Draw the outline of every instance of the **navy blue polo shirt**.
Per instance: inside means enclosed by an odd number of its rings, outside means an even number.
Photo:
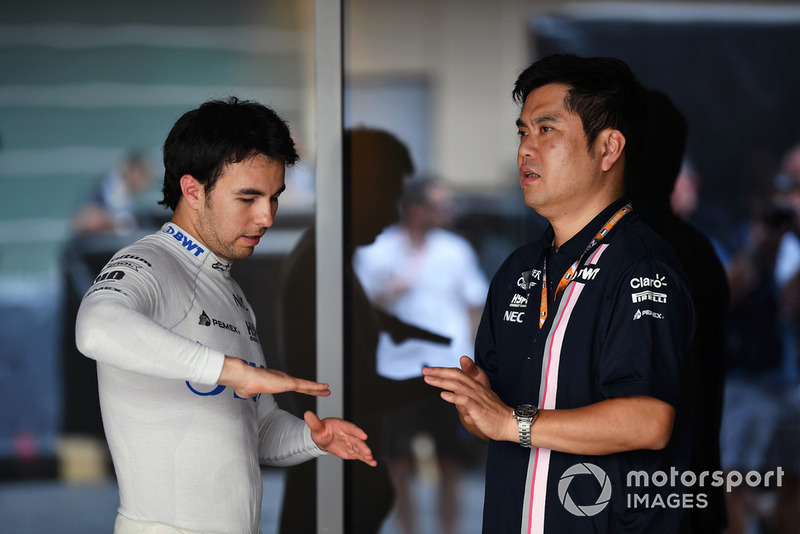
[[[550,409],[566,409],[586,406],[612,397],[644,395],[660,399],[676,407],[676,421],[668,447],[659,451],[634,451],[601,456],[582,456],[535,448],[527,449],[511,442],[491,442],[488,450],[483,531],[487,534],[542,532],[550,533],[634,533],[677,532],[686,507],[700,503],[677,502],[673,494],[683,495],[684,489],[674,476],[689,469],[689,432],[683,385],[694,321],[693,305],[677,258],[668,244],[641,221],[634,210],[621,218],[597,245],[585,250],[601,228],[627,202],[623,198],[608,207],[574,237],[555,250],[552,227],[540,239],[516,250],[505,261],[493,278],[476,341],[476,362],[488,375],[493,389],[509,407],[527,403]],[[543,269],[546,263],[550,299],[561,277],[577,259],[582,258],[571,281],[555,300],[549,302],[547,317],[540,330],[539,322]],[[672,481],[657,487],[662,480],[658,471],[674,475]]]

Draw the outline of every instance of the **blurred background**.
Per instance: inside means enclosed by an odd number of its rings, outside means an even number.
[[[111,253],[160,226],[171,215],[160,207],[161,145],[176,118],[207,99],[235,95],[268,104],[290,123],[303,161],[289,172],[277,224],[252,258],[237,264],[235,274],[259,316],[259,335],[268,358],[277,351],[275,308],[284,261],[314,219],[315,199],[314,0],[195,0],[119,2],[38,0],[4,6],[0,27],[0,409],[0,516],[9,532],[110,532],[118,500],[100,422],[93,362],[76,353],[72,330],[79,300]],[[516,107],[509,96],[518,72],[538,57],[555,52],[616,56],[628,62],[646,86],[666,93],[687,120],[689,130],[684,169],[677,181],[673,210],[709,237],[730,278],[732,303],[740,303],[736,336],[727,336],[732,357],[723,372],[729,380],[758,377],[754,404],[775,415],[763,433],[776,437],[760,445],[756,469],[794,462],[796,429],[785,423],[797,414],[795,331],[800,255],[795,218],[800,209],[800,156],[791,152],[800,142],[800,2],[574,2],[550,0],[343,0],[344,127],[370,126],[390,131],[409,148],[416,176],[437,178],[451,193],[449,229],[470,243],[483,274],[489,279],[507,254],[543,228],[520,200],[516,166]],[[443,476],[430,435],[414,439],[415,474],[411,479],[419,532],[440,532],[436,488]],[[457,532],[478,532],[482,496],[481,445],[473,443],[459,473]],[[766,487],[742,499],[749,512],[740,532],[776,532],[781,501],[800,510],[797,487],[785,496]],[[284,473],[265,468],[264,533],[277,532]],[[395,515],[387,518],[383,533],[406,532]],[[746,437],[724,433],[737,450],[750,450]],[[756,316],[750,299],[764,294]],[[781,532],[798,531],[799,519]]]

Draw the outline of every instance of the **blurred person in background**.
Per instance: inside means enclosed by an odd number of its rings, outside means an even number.
[[[418,379],[392,380],[380,375],[377,370],[376,351],[380,334],[385,331],[398,343],[411,337],[441,341],[440,336],[406,323],[376,308],[370,301],[353,270],[352,258],[357,248],[371,244],[382,231],[399,220],[398,204],[402,195],[404,181],[413,173],[413,164],[407,147],[391,132],[370,127],[360,127],[344,132],[344,176],[351,181],[349,204],[349,231],[346,247],[344,276],[346,307],[345,326],[350,333],[345,363],[345,378],[349,383],[345,405],[348,416],[367,432],[375,458],[381,458],[386,445],[382,435],[384,415],[410,403],[436,398],[435,393]],[[317,271],[316,230],[312,227],[305,232],[287,259],[281,284],[279,326],[281,368],[296,376],[315,376],[317,347],[316,275]],[[386,462],[382,461],[374,468],[350,462],[344,467],[347,490],[345,521],[346,532],[356,534],[377,534],[395,503],[395,494]],[[279,531],[283,534],[313,532],[317,529],[315,464],[307,463],[288,468]],[[313,408],[314,398],[289,392],[287,405],[293,413],[300,414]]]
[[[699,177],[684,158],[688,132],[687,121],[668,96],[662,92],[649,90],[647,94],[647,127],[640,160],[632,169],[627,180],[633,205],[644,222],[665,239],[675,250],[685,271],[696,314],[696,330],[690,349],[689,384],[691,391],[687,413],[692,413],[692,473],[717,472],[721,469],[720,450],[720,437],[725,369],[725,322],[729,305],[729,290],[725,271],[709,239],[687,221],[698,206]],[[703,498],[707,506],[693,506],[689,511],[691,519],[682,532],[720,534],[726,525],[724,488],[695,485],[689,489],[698,501]]]
[[[63,297],[61,301],[61,339],[64,388],[64,408],[60,456],[63,468],[72,477],[102,479],[108,475],[110,464],[103,435],[95,366],[75,349],[74,326],[80,301],[100,270],[118,249],[159,228],[169,218],[163,210],[145,208],[143,201],[155,181],[154,164],[144,151],[131,150],[103,177],[95,183],[86,201],[72,217],[71,235],[63,248],[61,259]],[[93,456],[92,462],[74,462],[76,456]]]
[[[370,245],[359,248],[354,257],[355,271],[367,295],[376,306],[404,321],[449,338],[449,343],[434,343],[422,340],[406,340],[397,344],[388,333],[381,334],[377,350],[378,372],[388,379],[403,380],[421,376],[423,366],[457,366],[461,355],[472,357],[475,334],[489,284],[480,267],[476,253],[465,239],[446,229],[452,223],[453,203],[451,192],[443,183],[431,179],[419,178],[407,183],[401,204],[402,222],[387,229]],[[469,460],[469,435],[463,435],[456,411],[435,397],[426,401],[410,404],[385,415],[384,449],[397,496],[397,516],[401,532],[408,534],[419,532],[418,517],[412,485],[416,463],[414,451],[415,439],[422,437],[432,438],[439,476],[439,533],[454,534],[458,531],[458,494],[460,467]]]
[[[756,211],[745,241],[726,266],[731,289],[731,307],[726,338],[727,362],[726,388],[722,432],[722,460],[724,470],[759,471],[782,469],[781,487],[756,489],[743,485],[732,489],[728,495],[729,531],[733,534],[746,532],[756,523],[768,532],[785,534],[798,532],[800,528],[800,420],[800,399],[798,395],[797,347],[800,257],[797,234],[800,211],[800,150],[789,150],[774,182],[775,190],[766,194],[766,198],[755,199]]]
[[[77,234],[98,233],[112,233],[120,235],[126,235],[143,226],[142,214],[137,212],[137,201],[152,185],[155,178],[153,164],[143,152],[132,151],[94,187],[86,204],[78,211],[73,220],[73,229]]]
[[[800,384],[800,375],[798,358],[800,341],[800,144],[795,144],[786,151],[782,158],[780,169],[775,181],[778,191],[776,204],[782,208],[788,207],[793,215],[791,230],[784,233],[778,250],[775,279],[780,293],[779,309],[783,328],[783,350],[782,375],[784,384],[780,416],[776,434],[769,458],[771,466],[781,466],[785,471],[784,483],[778,492],[776,503],[776,519],[779,533],[800,533]]]
[[[702,183],[701,178],[690,161],[684,158],[679,172],[675,180],[674,186],[670,195],[670,206],[674,214],[683,220],[689,222],[699,207],[700,197],[700,191],[702,187]]]

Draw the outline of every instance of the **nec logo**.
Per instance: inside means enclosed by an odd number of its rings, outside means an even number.
[[[525,312],[506,310],[504,316],[504,321],[509,322],[522,323]]]
[[[176,232],[174,228],[170,226],[163,231],[171,236],[176,240],[185,248],[190,252],[191,252],[197,257],[206,251],[197,244],[192,241],[193,240],[186,236],[182,232],[178,231]]]

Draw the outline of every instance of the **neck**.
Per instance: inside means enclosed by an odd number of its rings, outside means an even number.
[[[611,198],[604,198],[586,206],[578,212],[566,212],[548,219],[554,230],[554,247],[559,248],[577,234],[597,216],[611,204],[623,196],[621,195]]]
[[[415,246],[421,246],[424,242],[427,231],[423,228],[417,227],[407,227],[410,242]]]

